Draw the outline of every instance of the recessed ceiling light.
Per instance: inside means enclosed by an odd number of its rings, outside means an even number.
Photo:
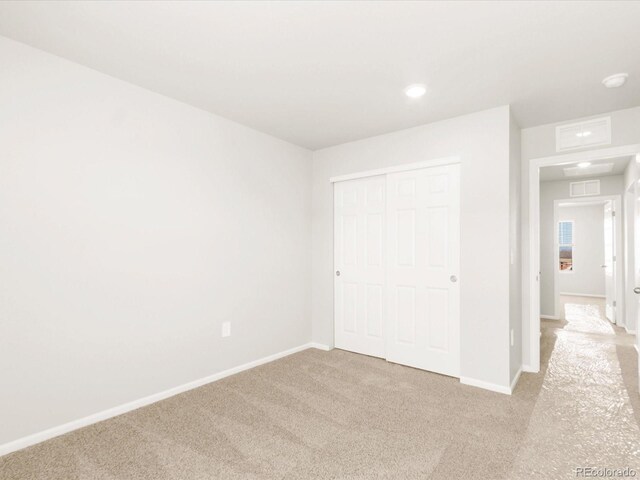
[[[426,93],[426,86],[422,84],[412,84],[405,88],[404,92],[408,97],[413,98],[418,98],[422,96]]]
[[[628,77],[628,73],[619,73],[607,77],[602,80],[602,82],[606,88],[614,88],[621,87],[626,81]]]
[[[591,135],[593,133],[590,131],[585,131],[577,133],[576,132],[576,136],[581,137],[587,137]]]
[[[578,167],[583,168],[589,167],[591,164],[591,162],[581,162],[577,164]]]

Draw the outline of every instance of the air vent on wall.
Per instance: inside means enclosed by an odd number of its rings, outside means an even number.
[[[563,125],[556,127],[556,151],[563,151],[576,149],[599,145],[611,144],[611,122],[610,117],[602,117],[604,118],[595,119],[582,122]]]
[[[570,196],[575,197],[595,195],[599,195],[600,191],[600,180],[586,180],[588,181],[574,182],[570,182]]]

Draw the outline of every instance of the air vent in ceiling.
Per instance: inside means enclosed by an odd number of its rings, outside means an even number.
[[[556,149],[558,152],[600,145],[606,145],[611,143],[611,121],[610,116],[581,122],[564,125],[556,127]]]
[[[609,173],[613,170],[614,163],[606,163],[604,164],[598,164],[592,165],[585,167],[576,167],[578,166],[564,168],[563,170],[566,177],[571,177],[591,175],[599,175]]]

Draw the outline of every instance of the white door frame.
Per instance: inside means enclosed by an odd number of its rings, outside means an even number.
[[[624,240],[622,228],[622,199],[621,195],[597,195],[599,196],[576,197],[554,200],[554,208],[553,212],[554,224],[554,318],[560,319],[560,291],[559,282],[561,274],[557,268],[559,260],[559,254],[557,246],[558,238],[558,208],[562,203],[581,204],[587,205],[592,204],[604,204],[611,200],[615,214],[614,228],[616,264],[615,267],[615,282],[616,318],[615,324],[622,324],[624,320],[624,269],[620,267],[623,261],[627,261],[623,253]]]
[[[385,175],[389,173],[393,173],[400,172],[445,165],[462,163],[460,157],[455,156],[427,160],[387,167],[371,170],[363,171],[331,177],[329,180],[330,183],[334,183],[342,181],[380,175]]]
[[[539,217],[540,199],[539,185],[540,181],[539,171],[541,167],[574,163],[582,161],[594,161],[626,156],[632,156],[640,154],[640,143],[622,146],[536,158],[529,161],[529,241],[527,247],[529,256],[528,289],[523,292],[530,300],[528,315],[529,319],[529,330],[524,332],[523,344],[528,343],[530,347],[530,358],[525,367],[526,371],[536,372],[540,371],[540,300],[539,276],[540,266],[540,240],[539,233],[540,221]]]
[[[627,332],[636,335],[637,321],[637,304],[636,295],[633,291],[635,284],[636,259],[635,244],[635,231],[636,201],[635,188],[637,179],[632,179],[631,183],[625,186],[625,190],[623,194],[624,214],[624,232],[625,264],[624,268],[625,288],[625,320],[624,327]]]

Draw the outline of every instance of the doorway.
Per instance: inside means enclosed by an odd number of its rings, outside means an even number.
[[[524,288],[523,294],[530,300],[525,314],[527,328],[523,330],[524,334],[523,343],[528,345],[528,354],[523,367],[523,371],[536,372],[540,371],[540,320],[546,316],[541,310],[541,275],[540,250],[541,246],[540,227],[541,220],[540,211],[540,178],[542,167],[552,167],[575,166],[580,163],[604,162],[623,157],[628,157],[636,169],[637,162],[636,158],[640,158],[640,144],[637,144],[582,152],[563,154],[530,160],[527,183],[529,204],[528,211],[529,218],[528,241],[528,247],[525,251],[529,257],[523,280]],[[629,301],[631,290],[622,282],[624,289],[622,293],[618,293],[616,303],[621,294],[625,300]],[[623,308],[617,308],[618,318],[624,319],[625,312]],[[634,181],[638,181],[638,174],[634,171]],[[616,307],[620,307],[625,302],[617,303]],[[624,252],[624,245],[618,250]],[[618,262],[622,264],[619,257]]]
[[[624,269],[620,267],[624,263],[622,225],[621,196],[597,196],[595,197],[555,200],[553,212],[553,232],[546,232],[544,223],[541,224],[541,264],[550,264],[554,274],[553,288],[554,298],[554,313],[551,318],[558,319],[562,317],[562,306],[561,297],[586,297],[604,299],[606,318],[615,325],[617,311],[622,309],[623,301]],[[545,258],[545,243],[553,243],[553,258]],[[545,298],[541,296],[541,312],[545,307],[543,303]],[[548,285],[542,285],[540,290],[549,290]],[[541,278],[543,284],[548,280],[543,274]]]

